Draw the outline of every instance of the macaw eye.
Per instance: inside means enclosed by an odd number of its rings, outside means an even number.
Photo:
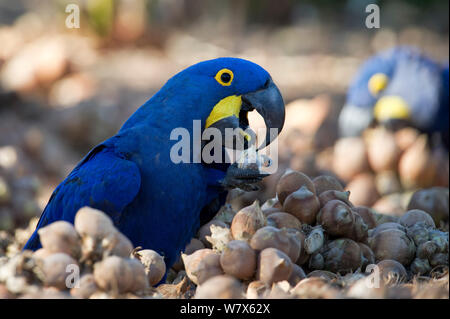
[[[218,72],[217,73],[215,77],[216,81],[223,86],[228,86],[232,83],[234,75],[232,71],[228,69],[223,69]]]
[[[387,87],[389,80],[388,76],[382,73],[377,73],[373,75],[372,76],[368,83],[368,88],[370,92],[373,96],[376,96]]]

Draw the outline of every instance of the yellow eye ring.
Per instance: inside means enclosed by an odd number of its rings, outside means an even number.
[[[382,73],[375,73],[370,79],[368,83],[368,88],[370,92],[373,96],[376,96],[387,87],[389,80],[388,76]]]
[[[231,70],[224,68],[217,72],[217,73],[215,76],[216,81],[223,86],[230,86],[233,80],[234,76],[233,72]]]

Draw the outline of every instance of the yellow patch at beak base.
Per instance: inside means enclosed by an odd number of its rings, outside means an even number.
[[[225,98],[221,100],[216,104],[206,120],[205,128],[207,128],[216,122],[227,117],[234,116],[238,118],[242,103],[241,96],[232,95]]]
[[[411,115],[409,107],[405,100],[400,97],[396,96],[387,96],[381,98],[376,104],[374,110],[374,116],[377,121],[381,122],[392,119],[409,119]]]

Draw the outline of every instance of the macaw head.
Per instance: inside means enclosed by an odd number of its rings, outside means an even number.
[[[271,143],[282,130],[285,118],[285,111],[283,99],[277,87],[268,72],[258,65],[247,60],[235,58],[220,58],[201,62],[191,66],[172,77],[150,101],[159,105],[163,105],[166,112],[170,110],[170,117],[166,119],[176,125],[190,125],[185,121],[201,120],[203,129],[216,128],[225,136],[225,129],[230,128],[241,132],[242,138],[247,141],[254,138],[245,132],[249,125],[247,113],[256,110],[263,118],[267,128],[265,140],[260,146],[260,148]],[[269,128],[276,129],[277,134],[273,134],[274,130]]]
[[[422,55],[417,51],[407,47],[397,47],[372,57],[363,64],[354,79],[348,91],[346,104],[343,108],[339,117],[339,126],[342,136],[357,136],[372,123],[376,122],[389,127],[394,127],[398,125],[411,125],[418,128],[423,129],[430,125],[439,108],[440,99],[442,90],[442,70],[441,66]]]

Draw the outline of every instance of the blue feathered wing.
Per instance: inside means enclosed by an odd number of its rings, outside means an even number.
[[[35,231],[23,249],[37,250],[40,246],[37,230],[57,220],[64,220],[73,223],[76,213],[81,207],[88,206],[101,210],[109,215],[117,227],[120,220],[120,216],[123,209],[130,203],[131,203],[138,193],[140,188],[141,178],[139,170],[137,166],[134,162],[128,160],[123,156],[117,154],[106,145],[100,144],[88,153],[85,157],[70,174],[55,190],[42,214]]]

